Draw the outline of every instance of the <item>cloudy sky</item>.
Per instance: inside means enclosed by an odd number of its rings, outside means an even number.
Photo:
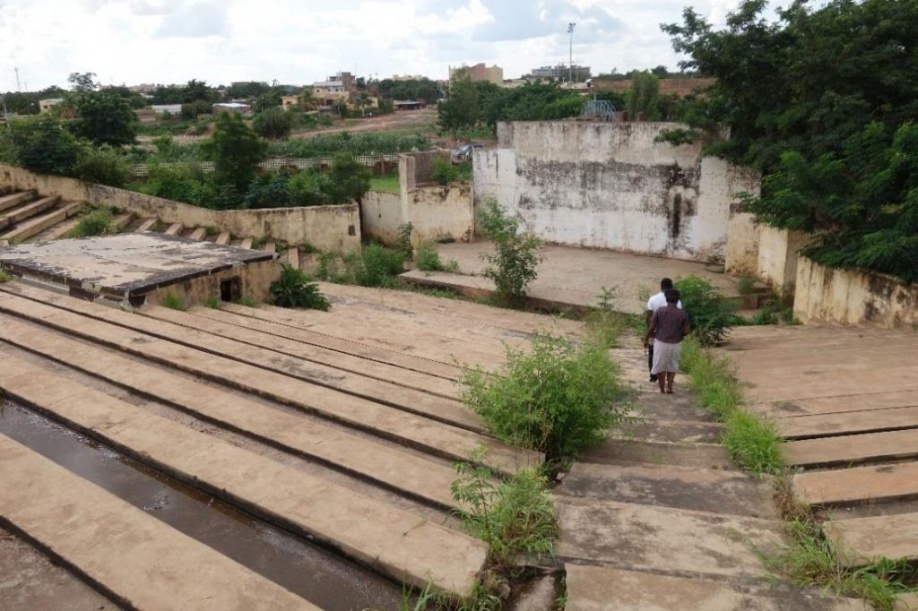
[[[215,85],[244,80],[277,81],[287,84],[306,84],[342,70],[383,78],[396,74],[421,74],[434,78],[446,78],[448,66],[483,62],[503,66],[506,78],[516,78],[534,67],[568,61],[567,23],[576,22],[573,50],[575,63],[589,65],[595,73],[665,65],[674,70],[678,60],[658,24],[679,21],[683,7],[689,5],[717,25],[738,0],[0,0],[0,91],[16,90],[14,67],[18,67],[23,89],[37,90],[55,84],[63,87],[70,72],[95,72],[104,84],[179,83],[195,78]]]

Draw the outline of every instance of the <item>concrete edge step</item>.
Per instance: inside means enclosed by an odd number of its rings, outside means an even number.
[[[822,471],[812,471],[795,474],[792,479],[795,493],[800,500],[815,506],[835,506],[854,505],[878,502],[888,502],[918,498],[918,463],[909,462],[889,465],[874,465]]]
[[[0,212],[8,210],[30,201],[37,197],[37,193],[33,190],[17,192],[0,197]]]
[[[31,386],[31,404],[112,447],[187,484],[202,489],[269,522],[319,540],[346,555],[390,577],[421,588],[429,582],[440,590],[466,596],[470,593],[488,552],[483,542],[386,503],[362,495],[331,482],[182,425],[70,380],[58,380],[53,394],[46,391],[43,379],[35,376],[33,368],[23,367],[20,373],[4,376],[4,386],[17,393]]]
[[[88,581],[124,608],[156,609],[177,608],[190,604],[237,611],[287,609],[318,610],[316,606],[135,507],[5,436],[0,434],[0,481],[4,490],[17,490],[16,495],[0,495],[0,516],[27,539]],[[98,542],[115,539],[128,553],[115,553]]]

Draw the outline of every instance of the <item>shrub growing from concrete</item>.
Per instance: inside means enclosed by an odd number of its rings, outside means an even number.
[[[485,233],[492,241],[497,252],[493,255],[486,254],[482,256],[488,265],[482,275],[494,281],[499,302],[506,307],[520,307],[524,304],[527,286],[536,278],[538,265],[543,258],[536,251],[542,243],[532,234],[519,232],[519,222],[517,218],[508,216],[500,207],[495,199],[490,198],[480,212],[478,220]]]
[[[683,307],[689,317],[693,335],[704,346],[710,346],[717,345],[725,341],[735,320],[736,305],[722,296],[710,283],[703,279],[695,276],[691,276],[676,280],[675,286],[680,292]]]
[[[112,210],[106,207],[92,208],[82,214],[74,228],[67,233],[67,237],[78,238],[97,236],[109,234],[114,232]]]
[[[626,407],[626,389],[620,380],[618,365],[611,360],[607,349],[597,342],[578,344],[557,336],[548,335],[535,338],[529,352],[508,347],[506,361],[501,375],[494,375],[479,368],[466,368],[463,378],[464,386],[462,397],[467,406],[480,415],[491,432],[509,443],[545,453],[547,461],[553,462],[578,457],[583,450],[603,440],[610,428],[623,420]]]
[[[271,284],[270,291],[275,305],[280,307],[293,308],[316,309],[326,311],[330,308],[330,304],[326,297],[322,295],[315,283],[310,283],[306,274],[288,264],[283,263],[280,278]]]

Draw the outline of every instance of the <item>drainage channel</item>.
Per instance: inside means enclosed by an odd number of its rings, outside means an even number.
[[[182,484],[19,405],[3,400],[0,415],[0,432],[178,530],[321,607],[331,611],[387,610],[400,608],[402,601],[402,588],[388,580],[288,533],[273,527],[197,490]]]

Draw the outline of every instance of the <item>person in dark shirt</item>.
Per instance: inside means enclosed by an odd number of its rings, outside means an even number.
[[[680,295],[678,290],[670,289],[665,291],[666,306],[654,311],[644,341],[645,348],[653,340],[653,365],[650,373],[658,375],[658,382],[661,393],[673,393],[673,384],[675,375],[679,368],[682,340],[690,331],[688,317],[684,310],[678,307]]]

